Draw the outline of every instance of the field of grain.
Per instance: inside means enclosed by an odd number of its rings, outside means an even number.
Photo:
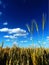
[[[5,48],[0,47],[0,65],[49,65],[49,49],[39,48],[34,48],[36,49],[30,48],[19,48],[15,46],[11,47],[13,48],[7,48],[9,47]]]

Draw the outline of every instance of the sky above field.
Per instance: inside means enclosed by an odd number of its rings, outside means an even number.
[[[7,47],[12,47],[13,45],[14,44],[15,44],[20,47],[33,47],[33,43],[35,47],[39,47],[41,45],[45,47],[49,47],[49,29],[47,28],[49,28],[48,13],[48,0],[0,0],[0,44],[1,46],[1,42],[4,41],[4,47],[9,46]],[[31,29],[31,25],[33,24],[31,24],[34,19],[38,25],[38,31],[37,33],[36,28],[34,24],[34,29],[32,33],[32,34],[29,32],[26,26],[27,23],[30,27]],[[44,27],[44,33],[43,35],[42,26],[42,18],[43,12],[46,16],[45,19],[46,19]]]

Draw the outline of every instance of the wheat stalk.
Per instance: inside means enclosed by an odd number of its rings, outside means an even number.
[[[45,18],[43,13],[42,20],[42,29],[44,32],[45,22]]]
[[[42,43],[43,45],[44,35],[45,23],[46,20],[45,19],[44,13],[43,12],[42,19]],[[42,61],[42,65],[43,65],[43,59]]]
[[[34,30],[34,26],[33,26],[35,23],[36,31],[39,32],[38,25],[35,20],[32,20],[31,29],[28,24],[26,24],[27,30],[28,28],[29,34],[30,32],[32,36]]]
[[[38,28],[37,22],[36,24],[35,22],[37,33],[39,31]]]
[[[46,18],[46,14],[45,16],[43,12],[42,19],[42,42],[43,44],[44,36],[44,32],[45,26]]]
[[[29,32],[31,32],[30,28],[28,24],[26,24],[26,26]]]

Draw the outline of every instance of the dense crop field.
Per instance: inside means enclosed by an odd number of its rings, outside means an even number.
[[[36,49],[30,48],[19,48],[15,46],[11,47],[13,48],[7,48],[9,47],[5,48],[0,47],[0,65],[49,65],[49,49],[39,48],[34,48]]]

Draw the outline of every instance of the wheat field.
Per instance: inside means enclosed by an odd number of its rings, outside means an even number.
[[[32,48],[19,48],[15,46],[11,47],[13,48],[7,48],[9,47],[5,48],[0,47],[0,65],[49,65],[49,49],[39,48],[34,48],[36,49]]]

